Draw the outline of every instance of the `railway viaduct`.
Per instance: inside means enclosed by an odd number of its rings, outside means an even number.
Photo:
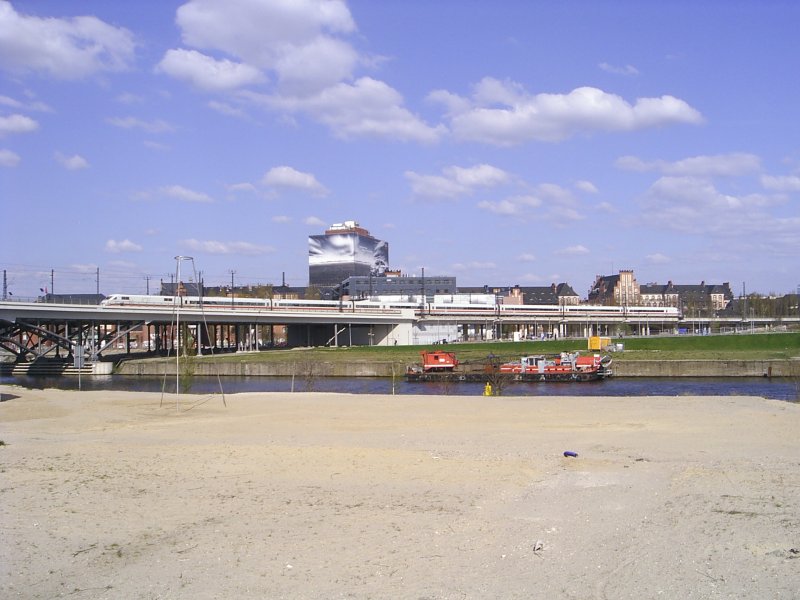
[[[318,308],[185,307],[179,310],[172,306],[105,306],[2,301],[0,305],[0,352],[13,356],[16,362],[31,362],[43,356],[92,362],[113,360],[132,353],[131,334],[144,330],[152,346],[145,349],[157,353],[173,352],[188,340],[200,339],[199,353],[238,349],[256,350],[264,327],[281,326],[286,328],[288,346],[408,345],[427,342],[433,337],[420,337],[420,331],[452,330],[456,326],[480,339],[491,339],[512,331],[524,333],[546,331],[561,337],[596,335],[608,335],[623,324],[633,336],[677,332],[679,328],[691,332],[703,332],[713,327],[756,328],[777,324],[775,319],[755,317],[745,323],[740,319],[680,318],[676,316],[629,316],[622,310],[617,314],[595,314],[589,305],[585,311],[555,314],[549,311],[508,314],[486,310],[471,312],[427,308],[357,307],[355,303]]]

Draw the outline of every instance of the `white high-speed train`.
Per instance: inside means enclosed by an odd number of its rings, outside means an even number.
[[[662,318],[669,319],[680,318],[680,310],[675,307],[576,305],[525,305],[470,303],[456,303],[439,300],[422,304],[418,302],[396,301],[383,301],[374,299],[339,301],[287,299],[265,299],[240,297],[155,296],[149,295],[112,294],[100,303],[104,306],[153,306],[170,307],[174,306],[189,307],[227,308],[249,310],[265,310],[348,311],[422,310],[429,315],[494,317],[498,316],[541,317],[584,317],[589,318],[612,317],[639,318]]]

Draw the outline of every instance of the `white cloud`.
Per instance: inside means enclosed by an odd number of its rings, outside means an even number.
[[[230,0],[189,0],[177,10],[176,22],[181,29],[183,42],[188,46],[201,49],[213,49],[223,52],[257,68],[275,71],[281,84],[292,91],[322,89],[350,77],[359,57],[347,42],[336,36],[353,33],[356,28],[346,4],[338,0],[297,0],[290,2],[238,2],[233,11]]]
[[[656,181],[642,198],[642,213],[638,220],[642,226],[675,231],[719,240],[727,245],[734,239],[736,249],[740,250],[757,245],[772,254],[790,254],[800,247],[800,217],[785,217],[775,210],[785,204],[784,197],[759,194],[732,195],[721,192],[707,179],[692,177],[671,177],[665,176]]]
[[[668,95],[657,98],[639,98],[632,104],[618,96],[593,87],[577,88],[567,94],[528,94],[518,83],[485,78],[476,85],[471,99],[461,98],[448,92],[436,91],[428,97],[434,100],[445,101],[452,132],[457,139],[482,142],[502,146],[509,146],[533,140],[555,142],[580,134],[599,132],[631,131],[677,123],[700,124],[703,120],[701,114],[684,101]]]
[[[508,173],[496,167],[486,164],[482,164],[471,167],[464,167],[452,166],[444,168],[441,175],[423,175],[407,170],[404,175],[409,182],[413,192],[417,196],[436,198],[454,198],[471,194],[478,188],[489,188],[504,184],[510,181],[511,177]]]
[[[244,182],[243,183],[231,184],[227,186],[228,191],[235,193],[238,192],[246,192],[253,193],[257,192],[257,189],[252,183]]]
[[[31,102],[23,102],[7,96],[0,95],[0,105],[6,106],[18,110],[25,110],[41,112],[52,112],[52,109],[44,103],[39,101]]]
[[[130,117],[112,117],[105,120],[110,124],[125,129],[141,129],[149,133],[162,133],[174,131],[174,127],[165,121],[159,119],[148,121],[128,116]]]
[[[513,196],[497,201],[483,201],[478,203],[478,208],[497,215],[506,216],[513,216],[531,221],[545,221],[560,227],[564,226],[568,221],[582,220],[586,218],[585,211],[580,210],[580,204],[570,190],[555,184],[543,183],[532,188],[531,193]]]
[[[533,194],[529,195],[520,195],[514,196],[498,201],[483,201],[478,203],[478,208],[500,215],[524,215],[535,211],[542,219],[547,215],[545,211],[539,212],[540,207],[542,207],[543,201],[540,195]]]
[[[292,221],[292,218],[288,216],[282,215],[276,215],[271,218],[271,221],[277,223],[288,223]]]
[[[279,96],[268,96],[242,92],[242,96],[272,109],[290,112],[303,112],[329,127],[336,137],[351,139],[363,137],[383,138],[401,141],[414,141],[424,143],[432,143],[438,141],[446,131],[442,126],[432,127],[404,107],[401,94],[385,83],[369,77],[363,77],[352,83],[339,83],[311,95]]]
[[[288,188],[300,190],[308,192],[316,196],[326,196],[329,192],[323,185],[319,183],[314,175],[309,173],[305,173],[288,166],[278,166],[271,169],[266,173],[262,179],[263,184],[273,188]]]
[[[629,76],[634,75],[638,75],[639,73],[638,69],[630,64],[622,66],[617,66],[604,62],[602,62],[597,66],[602,70],[609,73],[620,75],[624,75]]]
[[[162,195],[182,201],[197,203],[209,203],[214,201],[213,198],[204,193],[195,191],[179,185],[172,185],[160,188],[159,191]]]
[[[523,262],[535,262],[536,260],[536,256],[532,254],[528,253],[523,253],[517,257],[517,259]]]
[[[194,50],[174,49],[168,51],[157,66],[155,71],[166,73],[174,78],[188,83],[201,90],[213,92],[226,91],[262,82],[264,78],[263,74],[257,69],[246,64],[236,63],[226,59],[218,60]]]
[[[322,226],[326,226],[325,221],[315,216],[310,216],[304,219],[304,224],[310,226],[318,227]]]
[[[640,172],[655,171],[668,175],[708,177],[719,176],[733,177],[748,174],[760,170],[760,160],[758,156],[746,153],[732,153],[717,155],[702,155],[671,162],[662,160],[646,161],[634,156],[624,156],[617,159],[614,164],[621,169]]]
[[[0,117],[0,137],[1,137],[7,134],[26,133],[37,130],[39,126],[38,122],[26,116],[18,114],[13,114],[6,117]]]
[[[267,2],[240,1],[232,11],[230,0],[190,0],[178,9],[177,18],[184,44],[195,49],[173,49],[166,53],[158,69],[207,91],[231,91],[264,81],[274,82],[271,93],[257,93],[250,89],[239,89],[236,95],[239,101],[248,101],[267,110],[284,112],[287,119],[296,113],[305,114],[328,127],[335,136],[344,139],[367,137],[427,143],[436,142],[447,131],[443,126],[432,127],[406,108],[401,94],[385,83],[368,77],[355,78],[355,70],[358,65],[373,66],[380,60],[359,55],[346,38],[357,30],[346,3],[339,0],[307,0]],[[216,110],[239,117],[239,109],[226,103],[211,106]],[[219,53],[236,59],[220,58]]]
[[[265,245],[259,245],[243,241],[225,241],[188,239],[181,242],[181,246],[191,251],[209,254],[258,256],[271,253],[275,251],[273,247]]]
[[[795,175],[789,176],[769,176],[765,175],[761,177],[761,183],[764,188],[769,190],[781,192],[793,192],[800,191],[800,177]]]
[[[0,2],[0,68],[14,73],[41,72],[59,79],[79,79],[101,72],[126,70],[134,60],[135,44],[133,35],[126,29],[112,26],[93,16],[81,16],[69,18],[39,18],[18,13],[10,2]]]
[[[555,254],[563,256],[582,256],[586,255],[590,253],[589,249],[582,245],[575,245],[560,249],[555,251]]]
[[[510,199],[506,199],[498,201],[481,201],[476,205],[481,209],[499,215],[519,215],[522,211],[521,206],[516,202]]]
[[[89,167],[88,161],[83,157],[79,155],[66,156],[59,152],[56,152],[55,157],[58,162],[68,170],[81,170]]]
[[[19,163],[21,159],[17,154],[10,150],[6,149],[0,149],[0,166],[9,168],[16,167]]]
[[[106,242],[105,249],[106,251],[111,253],[138,252],[142,251],[142,246],[127,239],[119,241],[111,239]]]
[[[487,164],[482,164],[467,168],[455,166],[448,167],[443,170],[444,174],[460,184],[468,188],[485,187],[491,187],[505,183],[509,180],[509,175],[505,171]]]
[[[588,193],[595,194],[599,191],[595,185],[588,181],[583,180],[575,182],[575,187],[579,190]]]

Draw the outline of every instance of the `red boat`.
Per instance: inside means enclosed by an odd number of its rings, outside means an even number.
[[[498,372],[514,375],[516,379],[527,381],[587,381],[609,377],[612,373],[610,367],[612,361],[611,357],[598,354],[586,355],[575,353],[562,352],[559,356],[550,357],[539,355],[522,357],[519,361],[501,364]]]
[[[407,368],[406,379],[413,382],[443,381],[486,382],[502,377],[512,382],[582,382],[603,379],[611,376],[611,357],[597,354],[585,355],[564,352],[557,356],[536,355],[523,357],[517,361],[505,363],[498,366],[492,364],[472,365],[460,364],[454,352],[436,351],[422,351],[422,365],[414,365]]]
[[[430,372],[453,371],[459,364],[454,352],[436,351],[421,351],[422,360],[422,370],[425,372]]]

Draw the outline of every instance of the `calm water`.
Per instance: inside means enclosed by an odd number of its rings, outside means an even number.
[[[524,383],[509,385],[502,393],[506,396],[683,396],[689,395],[710,396],[758,396],[779,400],[796,401],[800,395],[797,381],[785,378],[613,378],[603,381],[584,383]],[[393,385],[389,378],[318,378],[314,379],[275,377],[225,377],[221,379],[224,393],[308,391],[353,393],[360,394],[393,394]],[[163,389],[172,394],[175,390],[175,378],[108,376],[94,376],[81,378],[81,388],[85,390],[107,390],[159,392]],[[483,383],[409,383],[399,378],[394,381],[394,394],[451,395],[482,395]],[[78,389],[78,377],[0,377],[0,383],[39,389],[49,388]],[[190,393],[205,394],[219,392],[219,383],[216,377],[194,377]]]

